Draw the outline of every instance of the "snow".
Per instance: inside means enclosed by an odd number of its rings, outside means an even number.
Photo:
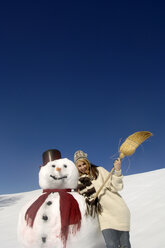
[[[165,248],[165,237],[164,233],[165,227],[165,169],[161,169],[159,170],[153,171],[145,173],[128,176],[124,176],[124,189],[120,193],[125,200],[130,210],[131,214],[131,229],[130,233],[132,248]],[[37,196],[43,190],[38,190],[16,194],[0,195],[0,227],[1,233],[0,238],[1,248],[22,248],[17,241],[17,227],[18,215],[22,206],[23,206]]]
[[[121,194],[126,201],[129,207],[131,214],[131,243],[133,248],[140,248],[144,247],[149,248],[164,248],[165,246],[165,200],[165,169],[160,169],[162,170],[153,171],[141,174],[132,175],[132,176],[125,177],[124,184],[125,184],[125,188]]]

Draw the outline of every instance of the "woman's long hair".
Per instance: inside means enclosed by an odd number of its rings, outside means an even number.
[[[87,170],[86,173],[91,177],[94,179],[97,179],[99,172],[97,168],[98,166],[95,165],[89,162],[89,160],[84,158],[79,159],[76,163],[76,166],[78,169],[77,164],[78,161],[85,162],[87,166]],[[82,174],[84,173],[82,173],[79,171],[80,177]]]

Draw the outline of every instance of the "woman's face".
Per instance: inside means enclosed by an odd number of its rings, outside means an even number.
[[[79,171],[79,172],[83,173],[83,174],[87,172],[87,163],[84,161],[78,160],[77,163],[77,167]]]

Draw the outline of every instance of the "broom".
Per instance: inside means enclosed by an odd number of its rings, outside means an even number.
[[[152,136],[152,133],[148,131],[138,131],[140,132],[136,132],[131,135],[124,141],[122,145],[121,145],[119,150],[120,154],[119,158],[122,159],[126,156],[130,156],[134,153],[138,146],[144,142],[147,139],[151,136]],[[114,170],[114,167],[113,167],[106,179],[102,185],[96,193],[94,199],[95,200],[104,186],[107,182],[112,174]]]

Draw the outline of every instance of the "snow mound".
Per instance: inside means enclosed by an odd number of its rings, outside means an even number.
[[[152,171],[145,173],[132,175],[124,177],[124,189],[120,193],[125,200],[130,210],[131,214],[131,232],[130,232],[132,248],[165,248],[165,238],[164,234],[165,226],[165,169],[159,169],[161,170]],[[1,247],[6,248],[21,248],[17,241],[17,227],[18,215],[22,206],[23,206],[42,192],[42,189],[33,191],[16,194],[0,195],[0,228],[1,232],[0,239]]]

